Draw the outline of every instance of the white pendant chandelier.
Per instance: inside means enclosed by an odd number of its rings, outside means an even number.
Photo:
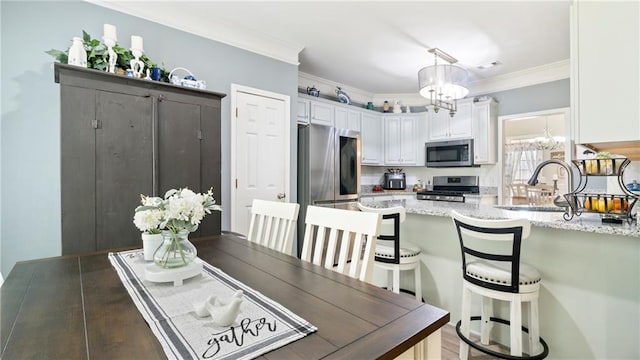
[[[449,111],[449,115],[453,117],[457,110],[457,100],[465,97],[470,92],[465,86],[467,79],[467,71],[460,66],[454,65],[458,60],[437,48],[436,47],[427,51],[434,54],[434,65],[425,67],[418,72],[419,88],[420,95],[428,99],[433,107],[434,112],[438,112],[442,108]],[[438,63],[438,58],[443,59],[442,63]]]

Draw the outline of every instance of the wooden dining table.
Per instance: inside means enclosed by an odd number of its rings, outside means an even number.
[[[226,233],[221,235],[192,240],[198,251],[198,257],[279,303],[317,327],[317,332],[262,355],[260,359],[392,359],[417,345],[419,357],[437,359],[440,355],[440,328],[449,322],[449,312],[403,295],[394,293],[250,242],[236,234]],[[1,287],[0,359],[166,359],[162,347],[136,307],[108,259],[107,251],[87,254],[24,261],[16,264]]]

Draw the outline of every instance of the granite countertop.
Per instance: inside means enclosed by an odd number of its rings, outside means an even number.
[[[360,196],[374,196],[395,195],[414,195],[417,193],[412,191],[412,189],[406,189],[404,190],[385,190],[377,192],[369,191],[365,191],[360,193]]]
[[[580,216],[575,216],[569,221],[564,221],[562,212],[514,211],[500,209],[491,205],[436,201],[410,199],[406,200],[398,200],[371,202],[366,205],[374,207],[404,206],[409,214],[413,214],[450,217],[450,210],[455,210],[465,215],[485,219],[528,218],[533,226],[548,228],[589,232],[627,236],[640,238],[640,226],[635,222],[631,224],[624,222],[620,224],[602,224],[599,214],[585,213]]]

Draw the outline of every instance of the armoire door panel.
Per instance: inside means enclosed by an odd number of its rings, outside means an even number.
[[[200,169],[201,155],[199,134],[201,130],[200,125],[200,105],[163,100],[158,103],[158,153],[159,163],[158,168],[159,196],[163,196],[167,190],[187,187],[195,192],[201,192],[201,178]]]
[[[96,130],[96,209],[97,213],[96,228],[97,249],[106,249],[140,244],[140,232],[132,222],[135,207],[140,206],[140,194],[150,195],[152,191],[152,138],[151,127],[152,102],[151,98],[100,91],[97,97],[97,118],[100,124]]]
[[[70,101],[61,102],[61,195],[62,255],[90,252],[96,250],[95,231],[96,220],[95,199],[95,131],[92,125],[95,118],[95,103],[96,91],[72,86],[61,86],[61,97]]]
[[[202,190],[205,191],[212,187],[213,189],[213,195],[219,205],[222,198],[221,197],[221,157],[216,155],[221,153],[221,130],[220,123],[221,117],[219,107],[207,106],[201,106],[201,127],[203,135],[201,142],[201,148],[202,160],[200,165]],[[220,234],[221,224],[221,213],[216,211],[211,214],[206,216],[200,225],[201,235],[204,236]]]

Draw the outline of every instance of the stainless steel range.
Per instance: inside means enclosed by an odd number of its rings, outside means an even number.
[[[479,194],[479,176],[433,176],[433,190],[428,190],[417,192],[417,200],[449,201],[452,202],[465,202],[464,194]]]

